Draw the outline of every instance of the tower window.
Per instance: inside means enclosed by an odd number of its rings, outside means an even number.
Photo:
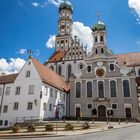
[[[64,40],[61,40],[62,45],[64,42]]]
[[[103,42],[104,40],[103,36],[101,36],[100,41]]]
[[[96,48],[95,53],[98,54],[98,50]]]
[[[102,47],[101,49],[101,53],[104,53],[104,49]]]
[[[97,42],[97,37],[95,37],[95,42]]]

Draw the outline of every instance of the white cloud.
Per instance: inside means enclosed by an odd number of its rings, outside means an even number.
[[[136,19],[139,24],[140,24],[140,0],[128,0],[128,4],[131,9],[135,12]]]
[[[41,5],[37,2],[32,2],[32,5],[35,7],[39,7]]]
[[[91,51],[92,46],[93,44],[93,40],[91,32],[92,34],[92,32],[89,26],[85,26],[82,22],[74,22],[73,25],[73,31],[72,35],[75,36],[76,35],[79,40],[80,38],[81,43],[83,43],[85,47],[86,44],[87,46],[87,50],[88,52]]]
[[[49,3],[54,5],[58,7],[59,7],[59,5],[64,1],[62,0],[48,0]]]
[[[16,73],[18,73],[21,69],[25,63],[25,60],[18,58],[10,58],[10,59],[9,63],[6,59],[2,58],[1,60],[0,58],[0,73],[4,73],[3,72],[7,74]]]
[[[93,44],[93,40],[91,32],[92,32],[90,28],[91,27],[86,26],[81,22],[74,22],[73,25],[73,31],[72,35],[74,38],[75,34],[79,40],[80,38],[80,42],[83,43],[84,47],[85,45],[87,46],[87,50],[88,52],[91,51],[92,46]],[[55,46],[55,35],[54,35],[50,36],[50,37],[47,42],[46,45],[47,48],[54,48]]]
[[[21,54],[26,54],[27,52],[27,50],[25,49],[20,49],[19,52]]]
[[[55,46],[55,35],[50,35],[50,36],[46,44],[46,47],[49,48],[54,48]]]

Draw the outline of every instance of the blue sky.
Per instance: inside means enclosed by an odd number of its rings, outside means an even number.
[[[6,63],[8,64],[14,65],[17,59],[23,62],[22,60],[26,60],[29,56],[24,51],[29,49],[33,50],[33,56],[35,57],[43,63],[47,60],[54,51],[54,49],[48,47],[46,44],[49,38],[51,40],[50,36],[57,34],[58,6],[60,0],[0,0],[0,67],[1,67]],[[140,14],[140,0],[69,0],[73,4],[74,10],[73,17],[73,21],[78,23],[75,24],[75,28],[84,28],[87,26],[89,31],[91,26],[97,22],[97,12],[100,11],[101,15],[101,20],[106,24],[107,28],[107,43],[108,47],[115,53],[140,52],[140,22],[139,18]],[[86,46],[86,41],[89,46],[89,37],[87,40],[82,40]],[[16,60],[11,64],[12,60],[10,59]],[[0,71],[2,71],[2,68],[0,68]],[[83,30],[79,29],[77,30]]]

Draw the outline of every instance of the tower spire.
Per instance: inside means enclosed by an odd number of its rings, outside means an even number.
[[[98,23],[101,19],[101,14],[99,10],[97,13],[98,19]]]

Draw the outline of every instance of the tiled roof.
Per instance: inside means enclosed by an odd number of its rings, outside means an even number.
[[[50,62],[61,61],[63,59],[65,55],[65,51],[57,51],[49,58],[48,63]]]
[[[136,80],[137,85],[138,84],[139,87],[140,85],[140,77],[137,77]]]
[[[63,91],[69,91],[70,87],[69,84],[68,84],[64,81],[62,77],[61,77],[50,69],[40,63],[40,62],[33,58],[31,58],[31,59],[35,66],[38,73],[39,73],[40,77],[42,80],[44,82]]]
[[[3,84],[14,83],[15,80],[18,75],[19,74],[10,74],[12,75],[8,75],[0,76],[0,84]]]
[[[122,65],[120,66],[124,65],[129,66],[127,67],[134,66],[140,66],[140,53],[130,53],[126,54],[118,54],[117,57],[118,65]]]

